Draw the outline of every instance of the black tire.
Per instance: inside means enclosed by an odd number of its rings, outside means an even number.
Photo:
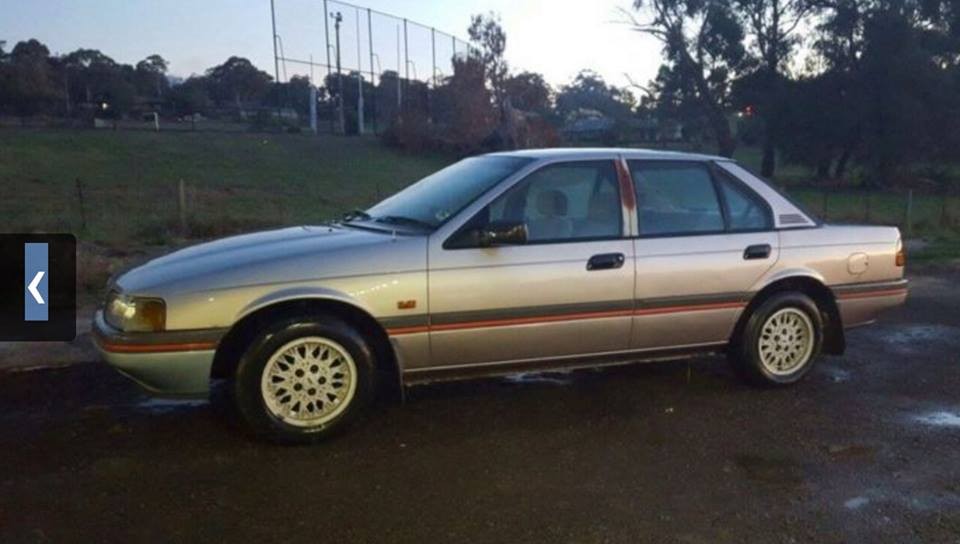
[[[784,292],[775,294],[755,307],[747,317],[745,324],[739,328],[736,339],[732,337],[728,357],[736,373],[750,384],[769,387],[785,386],[797,383],[810,371],[821,350],[823,339],[823,317],[815,302],[807,295],[797,292]],[[772,316],[788,308],[802,312],[808,318],[813,330],[813,345],[805,361],[801,355],[796,366],[777,372],[772,371],[763,363],[759,345],[764,326]]]
[[[233,399],[236,410],[244,427],[257,438],[284,444],[311,444],[326,438],[348,427],[362,414],[374,395],[376,374],[374,351],[364,337],[351,327],[337,318],[321,316],[297,316],[284,319],[268,327],[258,334],[241,357],[234,375],[226,385]],[[308,337],[318,337],[334,342],[346,350],[356,367],[356,387],[345,408],[331,419],[311,426],[300,426],[291,424],[271,412],[262,392],[261,381],[266,365],[278,350],[296,340]]]

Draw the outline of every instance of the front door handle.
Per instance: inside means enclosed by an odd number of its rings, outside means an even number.
[[[625,256],[621,253],[607,253],[592,256],[588,261],[586,267],[588,271],[611,269],[617,269],[622,267],[625,261]]]
[[[745,250],[743,256],[743,260],[764,259],[769,258],[771,251],[771,246],[768,244],[758,244],[749,246]]]

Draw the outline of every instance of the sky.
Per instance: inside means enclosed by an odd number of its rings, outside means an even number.
[[[430,75],[432,63],[431,32],[413,21],[465,39],[471,13],[498,12],[507,35],[506,59],[514,71],[527,70],[541,72],[554,87],[567,83],[582,69],[592,69],[617,86],[628,85],[627,75],[641,85],[654,77],[661,61],[659,44],[651,38],[629,30],[618,10],[630,8],[631,0],[357,0],[355,4],[408,19],[408,65],[398,63],[398,36],[402,36],[402,22],[375,14],[371,21],[375,70],[399,69],[423,80]],[[98,49],[118,61],[132,64],[156,52],[170,62],[170,74],[186,77],[220,63],[232,55],[247,57],[263,70],[274,73],[269,0],[0,0],[0,40],[6,40],[8,52],[17,41],[36,37],[54,53],[65,53],[81,47]],[[325,63],[323,0],[275,0],[279,43],[286,58]],[[357,9],[330,1],[328,10],[342,12],[341,61],[344,68],[370,70],[370,42],[366,13],[361,11],[358,50]],[[435,35],[438,75],[450,74],[449,61],[453,48],[449,37],[439,33]],[[289,61],[280,66],[281,80],[296,74],[310,75],[310,65]],[[315,66],[315,80],[322,76],[326,68]],[[334,42],[333,22],[329,32]]]

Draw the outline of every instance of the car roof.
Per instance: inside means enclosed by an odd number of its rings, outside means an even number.
[[[613,154],[620,154],[629,159],[676,160],[695,160],[699,161],[714,160],[730,161],[729,158],[713,155],[664,150],[635,148],[543,148],[541,149],[528,149],[512,151],[504,151],[487,154],[487,156],[501,156],[524,157],[538,159],[557,159],[561,158],[584,159],[607,157]]]

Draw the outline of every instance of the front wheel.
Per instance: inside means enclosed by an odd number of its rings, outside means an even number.
[[[310,443],[321,439],[344,427],[357,417],[372,397],[374,373],[373,352],[363,337],[348,325],[334,318],[294,317],[275,324],[259,334],[241,358],[232,386],[237,410],[246,424],[258,437],[281,443]]]
[[[815,302],[802,293],[787,292],[775,294],[754,309],[740,332],[739,338],[732,339],[730,354],[731,362],[740,375],[753,384],[771,386],[789,385],[798,382],[809,372],[821,348],[823,336],[823,319]]]

